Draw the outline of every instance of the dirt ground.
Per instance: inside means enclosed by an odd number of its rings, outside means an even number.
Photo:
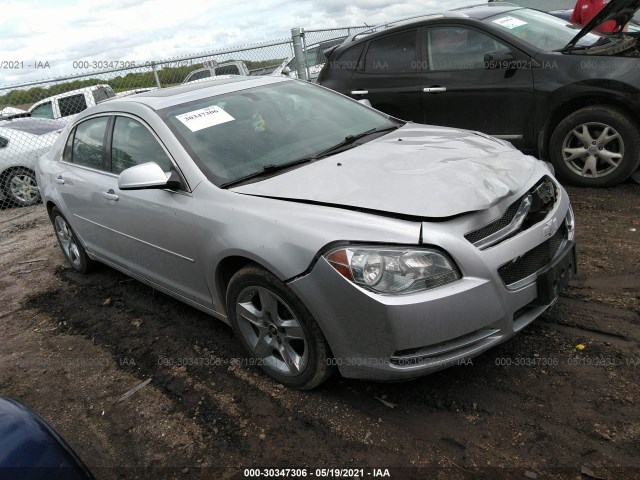
[[[98,478],[243,478],[245,468],[305,467],[317,477],[316,468],[359,468],[371,479],[374,467],[389,469],[392,478],[596,478],[615,479],[640,478],[640,185],[627,183],[616,188],[600,190],[569,189],[576,214],[579,274],[557,304],[515,338],[473,360],[473,364],[452,368],[414,381],[390,384],[342,379],[337,375],[320,388],[306,393],[283,389],[254,368],[231,361],[244,356],[229,327],[106,266],[87,276],[75,274],[64,260],[43,207],[0,210],[0,378],[0,395],[16,398],[42,415],[72,446]],[[151,382],[124,402],[116,402],[125,392],[150,377]]]

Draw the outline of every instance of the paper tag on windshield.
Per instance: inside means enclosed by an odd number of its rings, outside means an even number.
[[[186,126],[190,131],[194,132],[231,121],[235,120],[233,117],[217,105],[213,105],[205,108],[182,114],[176,116],[176,118]]]
[[[527,22],[521,20],[510,16],[505,16],[507,17],[502,17],[493,21],[493,22],[502,26],[508,29],[513,29],[527,24]]]

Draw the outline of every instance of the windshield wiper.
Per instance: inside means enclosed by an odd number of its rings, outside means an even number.
[[[306,157],[307,159],[314,160],[320,159],[336,153],[344,148],[353,144],[358,140],[368,136],[384,132],[392,131],[398,129],[402,125],[394,125],[382,128],[374,128],[361,133],[346,136],[343,141],[316,154],[310,157]]]
[[[391,126],[371,129],[361,133],[346,136],[343,141],[311,156],[301,158],[282,164],[277,165],[273,164],[266,165],[260,170],[253,173],[225,183],[221,184],[219,188],[228,188],[252,179],[261,177],[299,165],[320,159],[343,150],[352,145],[358,140],[368,136],[398,129],[402,125],[393,125]]]
[[[293,161],[282,164],[277,165],[273,164],[269,164],[262,167],[262,169],[250,174],[228,182],[224,183],[219,186],[222,188],[228,188],[235,185],[242,183],[251,179],[256,178],[276,172],[284,170],[294,166],[300,165],[306,163],[308,163],[312,160],[308,158],[302,158]]]

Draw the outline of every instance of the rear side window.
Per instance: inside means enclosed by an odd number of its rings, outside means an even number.
[[[386,37],[371,42],[366,54],[365,71],[369,73],[377,73],[381,74],[390,73],[412,72],[417,70],[416,53],[416,48],[417,30],[413,30]]]
[[[31,112],[32,117],[53,119],[54,117],[53,113],[52,102],[48,102],[35,107]]]
[[[102,170],[104,169],[103,156],[103,147],[106,129],[108,121],[108,117],[100,117],[88,120],[78,125],[76,129],[73,141],[72,156],[72,163],[79,165]]]
[[[142,123],[127,117],[120,117],[116,117],[113,135],[111,155],[111,169],[112,173],[119,174],[124,170],[133,166],[149,162],[155,162],[166,172],[171,171],[171,161],[162,147],[151,132]]]
[[[79,94],[71,96],[58,99],[58,104],[60,109],[61,117],[65,117],[67,116],[74,115],[81,112],[87,108],[86,100],[84,94]]]
[[[240,71],[236,65],[228,65],[226,66],[218,67],[215,69],[216,75],[240,75]]]

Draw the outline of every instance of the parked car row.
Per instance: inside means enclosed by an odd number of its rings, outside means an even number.
[[[18,118],[12,117],[5,120],[0,120],[0,204],[15,206],[27,206],[32,205],[40,201],[40,196],[37,186],[34,170],[35,163],[40,156],[47,152],[62,130],[66,123],[60,120],[26,117],[22,117],[18,113]]]
[[[34,167],[38,157],[47,152],[67,122],[77,114],[105,100],[112,98],[116,95],[109,85],[97,85],[70,91],[46,98],[34,104],[26,111],[10,107],[3,109],[0,119],[0,206],[30,206],[40,201],[40,195],[37,186]]]

